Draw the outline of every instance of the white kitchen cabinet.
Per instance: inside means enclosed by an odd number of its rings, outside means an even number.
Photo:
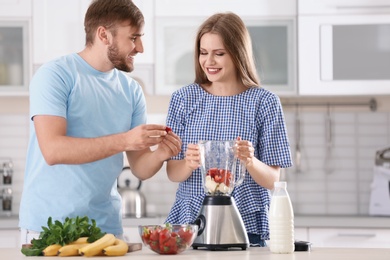
[[[89,0],[70,0],[66,1],[58,0],[34,0],[33,7],[33,63],[35,69],[46,62],[64,55],[80,51],[84,48],[85,44],[84,17],[91,1]],[[153,46],[154,36],[154,0],[135,0],[134,2],[142,12],[145,20],[144,35],[142,38],[145,52],[137,54],[135,58],[135,68],[131,75],[137,79],[145,88],[146,94],[153,94],[153,76],[154,50]]]
[[[336,14],[363,14],[376,13],[374,14],[383,13],[388,13],[390,8],[390,2],[387,0],[323,0],[319,1],[305,0],[298,0],[298,15],[313,15]]]
[[[174,91],[185,85],[190,84],[195,79],[194,64],[194,44],[197,29],[206,18],[217,12],[231,11],[239,15],[244,21],[247,26],[251,36],[257,69],[263,87],[281,95],[289,96],[297,94],[296,63],[296,2],[283,0],[273,1],[244,0],[239,2],[230,0],[219,1],[193,0],[189,1],[169,0],[160,0],[155,2],[155,30],[156,34],[155,49],[155,92],[159,95],[169,95]]]
[[[165,217],[161,216],[148,216],[150,217],[136,218],[125,218],[122,220],[122,224],[124,233],[124,238],[127,242],[134,243],[142,242],[141,238],[139,234],[138,227],[140,225],[156,225],[163,224]]]
[[[20,233],[18,229],[1,229],[0,232],[0,248],[19,248],[20,246]]]
[[[1,5],[0,12],[0,16],[1,18],[8,17],[31,17],[32,7],[32,0],[0,0],[0,7]]]
[[[150,95],[154,95],[154,65],[155,47],[154,49],[155,32],[154,25],[155,27],[154,18],[154,0],[134,0],[134,2],[137,6],[142,12],[144,17],[145,22],[144,29],[144,36],[142,36],[142,40],[144,49],[144,53],[138,53],[135,58],[134,63],[134,71],[130,72],[130,76],[137,80],[140,83],[144,90],[145,94]]]
[[[390,248],[390,229],[379,229],[369,228],[365,229],[345,228],[309,228],[309,239],[313,247],[342,247],[365,248]]]
[[[81,51],[85,45],[84,18],[85,13],[90,3],[90,0],[69,0],[65,1],[61,0],[34,0],[33,5],[33,64],[36,66],[63,55],[69,54],[69,53]]]
[[[31,69],[30,56],[31,52],[30,43],[30,22],[29,18],[22,18],[6,19],[0,18],[0,96],[24,95],[28,95],[28,84],[30,77]]]
[[[129,243],[142,243],[142,240],[139,234],[138,227],[136,226],[132,226],[130,227],[124,227],[124,239]]]
[[[296,0],[243,0],[239,1],[235,0],[215,0],[211,1],[207,0],[188,0],[184,1],[180,0],[155,0],[155,4],[156,16],[174,17],[197,16],[209,16],[217,12],[232,11],[242,16],[290,16],[296,14]]]
[[[298,7],[298,64],[299,94],[307,96],[314,95],[375,95],[390,94],[390,2],[381,0],[364,1],[348,0],[325,0],[320,3],[308,0],[300,0]]]
[[[294,230],[294,239],[298,241],[308,241],[308,228],[302,227],[295,227]]]
[[[80,51],[84,48],[85,44],[84,17],[91,1],[89,0],[70,0],[66,1],[58,0],[34,0],[33,5],[33,43],[34,47],[33,60],[33,64],[37,66],[60,56]],[[134,2],[144,14],[145,22],[145,34],[142,39],[144,44],[144,52],[136,56],[135,63],[153,63],[153,28],[154,25],[153,16],[154,7],[153,0],[142,1],[136,0]]]
[[[144,36],[142,36],[142,40],[144,48],[144,52],[136,55],[135,60],[135,67],[137,67],[137,64],[154,64],[154,36],[155,32],[154,27],[154,0],[134,0],[134,2],[143,14],[145,22],[144,29]]]

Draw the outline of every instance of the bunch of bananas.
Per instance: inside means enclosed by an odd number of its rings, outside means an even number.
[[[75,241],[67,245],[62,246],[57,244],[51,245],[47,247],[42,251],[44,256],[78,256],[80,255],[89,257],[92,256],[121,256],[125,255],[128,251],[128,246],[126,242],[122,240],[117,238],[112,234],[106,234],[101,238],[92,243],[87,242],[88,237],[82,237]]]

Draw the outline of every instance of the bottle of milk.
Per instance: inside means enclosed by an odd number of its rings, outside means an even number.
[[[273,253],[285,254],[294,252],[294,214],[293,209],[287,189],[287,182],[274,182],[274,191],[271,200],[269,215],[270,244],[270,251]]]

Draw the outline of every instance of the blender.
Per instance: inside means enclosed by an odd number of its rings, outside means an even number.
[[[235,155],[235,140],[229,140],[225,141],[199,141],[200,154],[201,160],[201,169],[203,184],[206,193],[200,213],[194,223],[199,226],[198,235],[192,245],[193,249],[204,248],[211,250],[226,250],[230,248],[240,248],[245,251],[249,245],[249,241],[245,227],[241,216],[239,212],[234,199],[231,195],[234,188],[242,183],[245,177],[245,166]]]

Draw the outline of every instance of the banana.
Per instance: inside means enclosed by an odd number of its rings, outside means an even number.
[[[83,244],[69,244],[62,247],[58,250],[58,256],[78,256],[79,254],[79,249],[88,245],[89,245],[89,243],[85,243]]]
[[[128,251],[128,246],[126,242],[120,239],[116,238],[114,244],[103,249],[103,251],[104,255],[111,256],[121,256],[125,255]]]
[[[88,237],[81,237],[76,240],[68,244],[84,244],[88,243]]]
[[[79,249],[79,254],[85,256],[93,256],[98,254],[101,253],[103,249],[114,244],[116,237],[112,234],[105,234],[103,237],[88,245]]]
[[[47,246],[42,252],[44,256],[56,256],[58,252],[58,250],[63,246],[58,244],[52,244],[54,245]]]

